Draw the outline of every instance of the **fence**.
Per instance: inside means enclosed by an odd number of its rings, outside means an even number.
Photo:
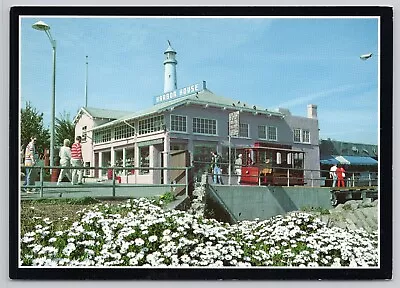
[[[327,186],[326,182],[331,182],[331,179],[329,178],[330,170],[309,169],[289,168],[278,166],[270,166],[269,169],[276,170],[285,171],[285,176],[275,176],[275,178],[279,179],[287,184],[281,186],[290,186],[291,180],[297,179],[299,176],[294,176],[295,172],[302,172],[304,182],[309,186],[314,187]],[[344,178],[345,186],[348,187],[371,186],[378,186],[378,172],[362,171],[346,171],[347,177]],[[210,167],[212,163],[203,161],[193,161],[194,173],[208,173],[211,177],[212,180],[214,175]],[[220,164],[223,172],[220,175],[229,180],[223,183],[231,183],[231,178],[237,179],[238,175],[235,174],[233,168],[230,174],[223,171],[229,171],[229,163],[225,162]],[[258,178],[257,182],[260,187],[262,184],[262,177],[265,176],[255,175],[251,176],[247,175],[245,177],[251,177]],[[208,167],[210,168],[204,171],[204,167]],[[322,176],[320,175],[327,175],[327,177]],[[235,165],[231,165],[232,169]],[[201,167],[200,172],[198,167]]]
[[[74,193],[78,187],[91,188],[110,188],[111,192],[108,196],[117,197],[117,189],[128,188],[138,188],[142,187],[155,188],[167,188],[173,192],[180,187],[185,191],[185,195],[189,196],[189,188],[192,180],[190,176],[193,167],[72,167],[50,166],[37,166],[29,167],[21,165],[21,169],[25,172],[27,167],[31,171],[39,171],[39,180],[37,185],[35,180],[35,184],[25,183],[28,185],[21,185],[21,189],[39,189],[39,196],[42,198],[48,189],[53,191],[51,193],[62,191],[62,193]],[[110,180],[108,176],[100,177],[92,177],[82,176],[86,183],[82,186],[64,185],[57,185],[56,182],[45,181],[45,171],[51,171],[52,169],[81,170],[83,171],[89,169],[98,170],[106,170],[111,173]],[[160,171],[159,183],[152,183],[151,179],[146,181],[143,183],[129,183],[128,176],[126,179],[126,183],[116,183],[119,177],[117,172],[125,172],[121,174],[128,175],[127,171],[133,171],[131,170],[138,171],[146,170],[155,171]],[[172,171],[175,170],[185,171],[184,183],[177,183],[173,180],[172,183],[161,184],[162,177],[161,174],[165,171]],[[37,175],[30,175],[32,176],[37,177]],[[150,178],[153,175],[149,175]]]

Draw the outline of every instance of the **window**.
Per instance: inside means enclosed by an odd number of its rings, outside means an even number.
[[[289,153],[287,155],[287,164],[291,165],[292,163],[292,155],[293,154]]]
[[[271,126],[258,126],[258,138],[273,141],[277,141],[277,127]]]
[[[134,127],[133,122],[131,122],[127,124],[125,123],[119,125],[114,128],[114,136],[115,140],[127,138],[134,136]]]
[[[140,162],[140,167],[149,167],[149,146],[144,146],[146,147],[141,147],[139,148]],[[140,169],[139,174],[141,175],[145,174],[149,174],[149,170],[144,170]]]
[[[307,130],[303,130],[302,133],[302,142],[306,143],[310,143],[310,132]]]
[[[193,118],[193,133],[204,134],[213,135],[217,135],[217,121],[212,119],[197,118]]]
[[[294,168],[298,168],[302,169],[304,168],[303,164],[304,166],[304,157],[303,153],[294,153],[293,156]]]
[[[272,126],[269,126],[268,129],[268,140],[273,141],[277,141],[277,128]]]
[[[282,157],[281,152],[277,152],[276,156],[276,160],[277,164],[281,164],[282,162]]]
[[[94,143],[102,143],[111,141],[111,128],[107,128],[109,129],[97,130],[99,131],[94,131]]]
[[[248,138],[249,136],[249,124],[244,123],[240,123],[239,132],[239,137],[243,137]]]
[[[81,137],[82,137],[81,141],[84,142],[86,142],[87,136],[87,126],[83,126],[82,129]]]
[[[172,115],[171,116],[170,121],[171,119],[170,129],[171,131],[182,132],[187,132],[187,118],[186,116]]]
[[[293,140],[294,142],[303,143],[311,143],[310,140],[310,131],[305,129],[304,129],[297,128],[293,130],[293,136],[294,136]]]
[[[258,126],[258,138],[262,139],[266,139],[266,126]]]
[[[159,115],[159,116],[152,117],[144,119],[139,121],[139,135],[145,134],[153,132],[160,131],[164,129],[164,119],[163,115]]]
[[[294,129],[293,134],[294,138],[293,139],[294,142],[301,142],[301,129]]]

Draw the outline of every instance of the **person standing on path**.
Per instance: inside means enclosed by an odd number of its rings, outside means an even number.
[[[238,177],[237,180],[237,184],[240,185],[241,179],[241,175],[242,159],[242,154],[239,154],[237,159],[235,161],[235,172]]]
[[[74,144],[72,144],[71,151],[71,161],[72,167],[83,167],[83,161],[81,145],[81,136],[77,136]],[[83,174],[83,170],[82,168],[78,168],[76,169],[72,169],[72,182],[71,180],[72,185],[76,185],[76,184],[80,185],[84,184],[82,182]],[[77,183],[76,180],[77,176],[78,178]]]
[[[28,193],[32,193],[34,192],[25,186],[34,185],[35,178],[34,177],[35,173],[32,173],[33,169],[33,167],[36,163],[37,162],[36,143],[36,137],[31,137],[31,141],[27,144],[25,151],[25,161],[24,163],[26,167],[25,180],[24,184],[26,189],[27,194]]]
[[[338,182],[338,187],[345,187],[345,181],[344,183],[345,174],[345,170],[342,166],[341,164],[340,167],[339,165],[336,171]]]
[[[332,187],[336,187],[337,179],[337,175],[336,173],[337,167],[335,163],[330,169],[330,178],[332,178]]]
[[[222,172],[221,165],[222,157],[216,152],[213,151],[211,152],[212,156],[212,161],[213,181],[216,184],[222,184],[223,186],[222,176]]]
[[[60,161],[60,165],[63,167],[70,167],[71,165],[71,151],[70,146],[69,148],[70,143],[69,139],[64,139],[64,146],[61,147],[59,153]],[[59,185],[62,181],[64,177],[66,175],[70,182],[72,182],[71,173],[70,169],[61,169],[58,179],[57,185]]]

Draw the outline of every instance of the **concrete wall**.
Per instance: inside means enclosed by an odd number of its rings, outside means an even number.
[[[263,219],[268,219],[274,216],[286,213],[292,211],[301,210],[306,207],[310,207],[330,209],[332,208],[330,200],[330,188],[317,187],[286,187],[264,186],[237,186],[209,185],[206,193],[217,194],[213,199],[218,199],[223,202],[220,206],[225,206],[236,220],[252,220],[256,218]]]

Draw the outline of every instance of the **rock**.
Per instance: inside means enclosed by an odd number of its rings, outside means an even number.
[[[363,204],[362,200],[352,200],[345,203],[337,205],[335,208],[329,210],[330,214],[322,214],[315,212],[306,212],[312,214],[323,222],[326,223],[327,227],[337,227],[349,230],[363,229],[369,232],[373,232],[377,231],[378,227],[378,201],[376,200],[371,203],[365,202]]]

